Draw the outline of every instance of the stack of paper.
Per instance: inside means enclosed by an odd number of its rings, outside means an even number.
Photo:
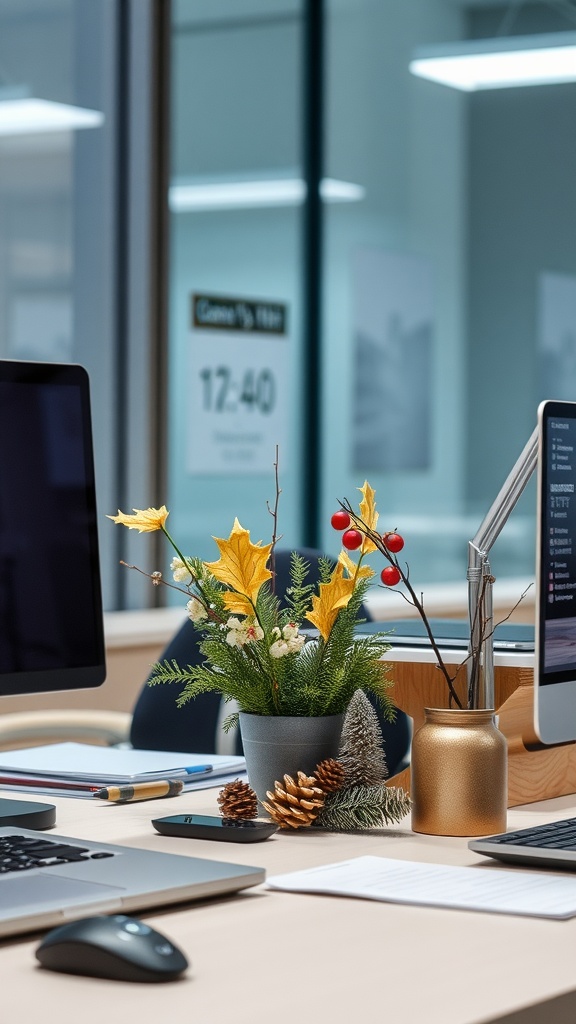
[[[567,873],[553,874],[520,870],[516,867],[472,866],[448,866],[432,863],[414,862],[371,856],[363,856],[346,861],[268,878],[267,887],[292,892],[319,893],[364,898],[396,903],[562,919],[576,916],[576,877]]]
[[[92,796],[95,791],[103,787],[175,779],[183,780],[185,790],[222,786],[229,776],[242,776],[245,771],[245,759],[241,757],[127,749],[68,742],[0,752],[0,787],[38,793],[50,793],[65,796]]]

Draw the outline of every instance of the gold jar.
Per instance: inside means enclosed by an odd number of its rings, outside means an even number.
[[[424,725],[415,733],[412,744],[411,769],[412,827],[415,832],[451,836],[472,836],[487,835],[505,831],[507,802],[507,745],[505,737],[495,725],[494,710],[425,709]]]

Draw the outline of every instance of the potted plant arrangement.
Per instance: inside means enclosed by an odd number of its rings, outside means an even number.
[[[223,727],[230,728],[239,720],[250,783],[261,802],[284,774],[312,773],[319,762],[337,757],[344,716],[356,691],[375,696],[386,719],[394,720],[395,708],[389,693],[390,683],[386,666],[380,660],[387,647],[385,633],[359,636],[357,630],[359,611],[374,574],[364,558],[376,548],[372,538],[361,536],[354,559],[345,547],[335,565],[327,558],[319,558],[319,585],[308,583],[309,565],[299,553],[291,553],[290,585],[283,601],[275,591],[275,558],[277,513],[279,489],[277,480],[271,543],[253,542],[248,531],[236,519],[228,538],[215,538],[220,557],[209,563],[183,554],[167,529],[168,511],[165,506],[109,516],[114,522],[142,532],[161,530],[174,550],[171,582],[157,572],[149,574],[153,582],[177,588],[187,597],[186,611],[201,635],[200,649],[205,661],[196,667],[166,663],[155,665],[150,684],[174,682],[185,683],[177,701],[181,706],[206,691],[218,691],[233,708]],[[359,516],[372,530],[378,522],[374,492],[367,482],[361,489]]]

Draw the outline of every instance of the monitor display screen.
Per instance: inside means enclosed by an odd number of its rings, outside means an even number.
[[[0,360],[0,694],[29,693],[97,686],[105,680],[105,656],[88,377],[81,366]]]
[[[539,667],[541,684],[545,685],[576,677],[576,404],[548,402],[542,420],[541,454],[542,470],[541,516],[539,534],[540,548],[540,599],[539,604],[540,624]]]
[[[538,407],[538,490],[537,523],[535,695],[535,729],[544,743],[560,743],[576,740],[576,402],[546,401]]]

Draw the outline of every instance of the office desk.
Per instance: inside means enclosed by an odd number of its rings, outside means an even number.
[[[83,1024],[106,1024],[128,1019],[132,1024],[312,1024],[350,1024],[355,1021],[379,1021],[402,1024],[468,1024],[491,1021],[556,1024],[574,1019],[576,1012],[576,918],[565,922],[394,905],[362,900],[272,892],[260,886],[237,896],[139,915],[172,938],[187,954],[193,966],[184,980],[164,985],[129,984],[53,973],[40,969],[33,955],[40,934],[0,941],[0,968],[2,980],[1,1024],[59,1024],[73,1020]],[[115,806],[84,800],[56,798],[60,834],[265,866],[269,875],[367,854],[459,865],[490,863],[467,850],[466,840],[422,836],[411,833],[408,821],[377,832],[354,836],[309,830],[275,836],[262,844],[244,845],[159,837],[150,824],[151,817],[183,811],[215,813],[217,790],[206,790],[176,798]],[[566,797],[509,811],[509,828],[576,815],[576,797]],[[540,1005],[511,1018],[506,1016],[533,1004]],[[490,868],[516,872],[522,868]]]

